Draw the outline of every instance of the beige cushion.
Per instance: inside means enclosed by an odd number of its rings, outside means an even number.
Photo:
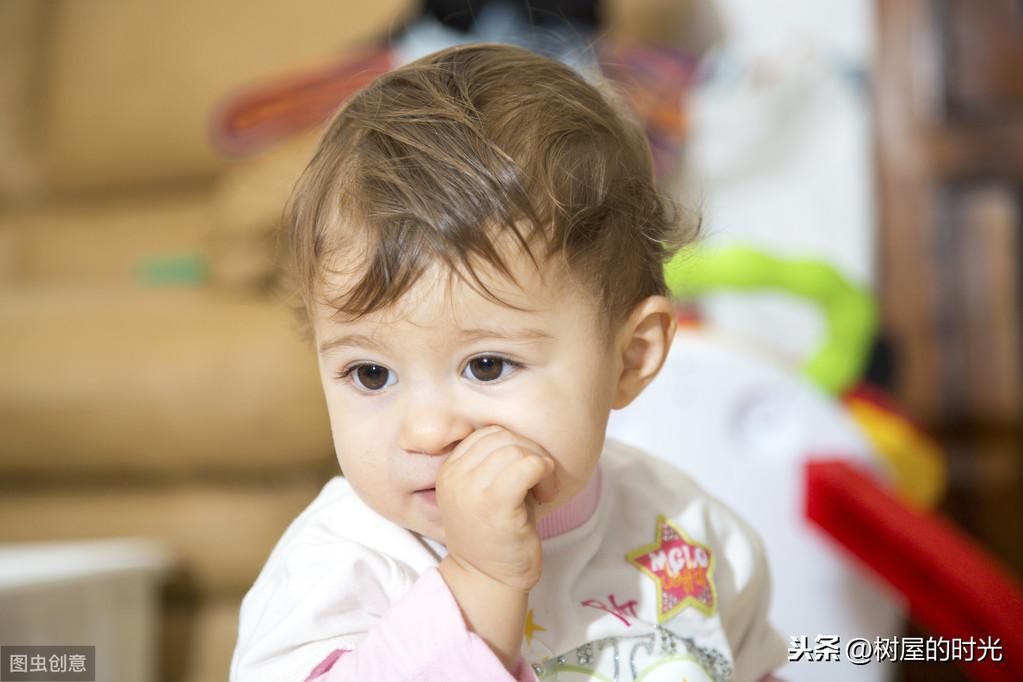
[[[77,286],[99,284],[138,288],[151,279],[146,273],[158,272],[162,264],[202,259],[211,227],[211,189],[171,190],[106,198],[51,203],[33,208],[24,207],[0,214],[0,280],[12,284],[67,284]]]
[[[289,137],[251,159],[235,163],[218,179],[211,202],[214,219],[207,251],[211,281],[217,286],[241,290],[258,291],[275,277],[282,262],[286,246],[283,241],[282,218],[286,202],[296,181],[313,156],[322,131],[316,128]]]
[[[25,252],[24,231],[16,228],[3,218],[0,218],[0,285],[11,286],[23,278],[22,254]]]
[[[37,103],[39,70],[44,56],[40,38],[43,34],[48,5],[34,0],[4,0],[0,5],[0,109],[0,203],[18,201],[34,190],[38,182],[34,144],[37,139],[39,114]]]
[[[235,0],[183,0],[141,3],[128,0],[93,2],[66,0],[56,3],[48,45],[44,153],[49,182],[58,187],[96,187],[208,176],[224,167],[206,139],[211,113],[227,94],[254,81],[279,77],[337,56],[344,47],[381,37],[404,20],[416,4],[408,0],[383,0],[366,4],[311,0],[298,7],[288,3]]]
[[[120,537],[148,537],[163,540],[180,561],[180,567],[170,578],[170,592],[178,598],[218,595],[239,596],[248,590],[278,539],[296,515],[310,503],[333,472],[323,471],[273,482],[250,483],[157,483],[146,485],[125,481],[72,488],[21,485],[0,494],[0,543],[11,542]]]
[[[82,476],[129,476],[150,477],[196,475],[261,476],[323,465],[335,459],[314,351],[299,340],[289,310],[272,300],[233,299],[200,289],[123,291],[105,288],[80,289],[34,287],[0,291],[0,475],[46,476],[78,481]]]

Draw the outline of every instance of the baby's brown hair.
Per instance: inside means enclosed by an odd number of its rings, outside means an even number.
[[[667,294],[662,265],[697,235],[700,223],[683,219],[681,209],[656,189],[648,143],[642,131],[607,86],[595,87],[567,65],[520,48],[495,44],[477,44],[444,49],[384,74],[351,98],[332,118],[315,154],[297,182],[285,209],[289,254],[288,271],[300,299],[298,308],[309,339],[317,298],[353,319],[392,305],[414,284],[426,267],[437,260],[489,299],[507,305],[486,288],[474,266],[481,260],[514,280],[497,247],[498,237],[512,237],[539,268],[537,243],[544,260],[560,253],[575,284],[594,293],[599,303],[605,343],[637,303],[649,295]],[[355,285],[335,295],[325,289],[329,272],[357,273]],[[349,262],[349,268],[331,268]]]

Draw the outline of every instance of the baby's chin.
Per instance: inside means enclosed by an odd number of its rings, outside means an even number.
[[[418,528],[409,528],[407,529],[423,537],[425,537],[446,547],[446,538],[443,527],[438,524],[430,523],[424,523]]]
[[[424,509],[416,504],[412,504],[402,509],[401,518],[395,518],[389,515],[384,515],[394,523],[412,532],[446,546],[446,536],[439,510],[435,507]]]
[[[440,517],[439,510],[419,507],[422,501],[406,498],[403,507],[401,502],[395,503],[395,499],[385,500],[391,504],[382,505],[380,499],[363,497],[356,489],[356,493],[365,505],[382,517],[394,524],[418,535],[422,536],[446,546],[446,538]]]

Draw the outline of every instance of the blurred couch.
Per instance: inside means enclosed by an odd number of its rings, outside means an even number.
[[[280,206],[315,139],[303,136],[251,161],[226,162],[215,154],[206,136],[211,113],[224,96],[242,84],[316,63],[351,45],[378,37],[410,13],[410,2],[344,3],[314,0],[300,7],[278,3],[176,1],[155,3],[8,0],[0,8],[0,363],[0,542],[132,536],[159,538],[177,555],[179,566],[163,594],[162,679],[177,682],[222,682],[236,638],[238,606],[280,533],[337,470],[312,348],[301,342],[292,317],[266,278]]]

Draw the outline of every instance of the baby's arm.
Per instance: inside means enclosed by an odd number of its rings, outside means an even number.
[[[492,424],[478,429],[459,442],[437,474],[437,499],[444,522],[445,540],[448,552],[439,569],[459,605],[470,628],[486,642],[510,672],[516,672],[529,593],[542,576],[542,548],[535,521],[536,504],[553,501],[557,495],[556,464],[552,456],[540,445],[501,426]]]
[[[532,682],[537,680],[517,649],[510,666],[501,661],[481,637],[467,628],[456,600],[438,568],[426,570],[404,596],[399,599],[353,650],[337,650],[326,657],[309,675],[306,682],[339,682],[353,680],[377,680],[381,682],[413,680],[444,680],[474,682],[481,680]],[[491,604],[488,619],[501,622],[503,614],[497,604]],[[521,625],[515,633],[516,645],[521,641]],[[509,674],[509,667],[516,674]]]
[[[513,590],[472,568],[463,566],[450,554],[441,561],[438,569],[448,588],[458,604],[468,627],[486,642],[505,667],[514,675],[521,655],[520,650],[528,604],[528,593]]]
[[[506,665],[479,635],[471,631],[454,596],[437,567],[430,567],[417,576],[408,566],[357,543],[345,541],[313,542],[310,531],[300,542],[291,543],[286,552],[276,554],[243,602],[238,643],[231,667],[231,682],[299,682],[304,679],[327,680],[471,680],[536,681],[529,666],[517,655]],[[494,605],[492,618],[506,617]],[[516,635],[516,645],[522,642],[521,624]]]

